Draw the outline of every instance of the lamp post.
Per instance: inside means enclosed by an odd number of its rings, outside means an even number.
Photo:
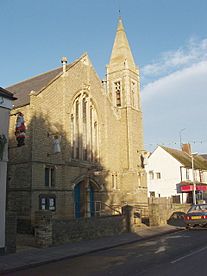
[[[197,152],[193,153],[190,153],[190,154],[186,152],[185,152],[191,159],[192,176],[193,188],[193,204],[196,204],[196,190],[195,175],[194,160],[194,155],[195,157],[198,153]]]
[[[196,204],[196,186],[195,182],[194,167],[194,157],[192,153],[191,155],[192,167],[192,171],[193,185],[193,204]]]

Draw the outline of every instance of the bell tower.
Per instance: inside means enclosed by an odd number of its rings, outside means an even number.
[[[135,64],[134,60],[129,44],[123,25],[121,17],[119,17],[117,30],[111,55],[109,64],[107,67],[107,72],[106,76],[107,84],[107,89],[110,98],[114,107],[118,107],[120,108],[127,107],[131,107],[137,110],[140,110],[140,97],[139,95],[140,91],[139,75],[139,71]]]
[[[127,143],[121,147],[126,147],[127,154],[122,157],[127,161],[124,169],[136,171],[137,170],[137,166],[141,168],[141,159],[139,156],[144,149],[143,136],[142,116],[140,98],[140,85],[139,70],[135,63],[124,28],[121,17],[119,17],[117,29],[109,63],[107,66],[106,79],[107,89],[107,93],[114,110],[119,113],[119,122],[117,122],[124,131],[127,138]]]

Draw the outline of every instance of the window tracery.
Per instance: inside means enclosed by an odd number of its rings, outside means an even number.
[[[75,100],[72,108],[71,117],[71,128],[70,126],[71,132],[71,155],[73,159],[95,162],[99,161],[98,160],[98,122],[97,113],[94,105],[91,99],[88,94],[82,92]]]

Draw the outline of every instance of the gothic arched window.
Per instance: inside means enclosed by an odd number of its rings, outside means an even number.
[[[98,122],[97,113],[93,103],[90,97],[86,93],[82,93],[74,99],[71,115],[71,128],[70,126],[71,132],[71,155],[73,159],[95,162],[99,161],[98,160]]]

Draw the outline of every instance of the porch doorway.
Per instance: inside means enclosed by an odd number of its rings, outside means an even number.
[[[88,217],[96,216],[95,215],[95,204],[94,195],[95,189],[93,183],[90,182],[90,180],[88,185],[86,185],[86,181],[82,181],[75,185],[74,190],[74,205],[75,211],[74,209],[75,217],[75,218]]]

